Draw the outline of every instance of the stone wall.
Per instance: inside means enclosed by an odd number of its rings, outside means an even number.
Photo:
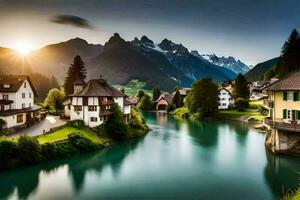
[[[281,153],[296,154],[300,155],[300,133],[298,132],[294,132],[279,130],[275,129],[271,129],[267,132],[265,144],[268,149],[275,153]]]

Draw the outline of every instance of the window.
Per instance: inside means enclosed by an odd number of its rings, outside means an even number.
[[[82,111],[82,106],[74,106],[74,111]]]
[[[92,122],[97,122],[97,117],[91,117],[90,120]]]
[[[293,101],[294,97],[294,93],[292,92],[288,92],[287,95],[287,100],[292,101]]]
[[[226,98],[221,98],[222,101],[226,100]]]
[[[25,108],[25,103],[22,103],[22,108]]]
[[[7,94],[3,94],[3,99],[8,100],[9,99],[9,95]]]
[[[23,121],[23,114],[19,114],[21,115],[17,115],[17,123],[22,123]]]
[[[29,94],[29,98],[32,98],[32,94],[30,92]]]
[[[10,88],[10,85],[8,84],[4,84],[3,87],[6,88]]]
[[[28,87],[27,86],[27,83],[25,81],[24,83],[24,88]]]
[[[226,106],[226,103],[222,103],[222,106]]]
[[[97,106],[88,106],[88,111],[97,111]]]
[[[22,99],[26,98],[25,97],[25,93],[22,93]]]

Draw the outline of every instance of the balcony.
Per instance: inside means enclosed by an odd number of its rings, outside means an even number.
[[[271,127],[276,129],[289,131],[296,132],[300,132],[300,124],[297,124],[296,121],[292,121],[289,123],[288,123],[281,121],[274,121],[270,118],[264,118],[264,124],[269,125]]]
[[[263,106],[267,108],[273,108],[273,101],[268,99],[264,99],[263,102]]]

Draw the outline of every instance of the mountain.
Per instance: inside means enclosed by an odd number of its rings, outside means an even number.
[[[267,61],[260,63],[255,66],[249,71],[245,74],[246,79],[250,82],[261,80],[262,80],[265,72],[271,69],[274,69],[279,60],[279,57],[274,58]]]
[[[200,58],[200,59],[204,59],[214,64],[228,69],[236,73],[237,74],[242,73],[240,74],[244,74],[246,73],[250,70],[249,66],[248,66],[239,60],[236,60],[234,57],[230,56],[226,58],[225,56],[219,57],[214,54],[204,54],[200,55],[198,52],[198,51],[193,50],[192,52],[191,50],[191,54]]]
[[[114,34],[103,46],[98,44],[90,44],[86,41],[80,38],[76,38],[60,43],[48,45],[31,53],[28,57],[19,59],[20,61],[16,62],[16,53],[13,49],[0,48],[0,69],[2,73],[19,74],[27,74],[31,72],[38,72],[45,75],[57,77],[60,82],[64,80],[68,68],[76,55],[80,55],[85,63],[88,73],[88,78],[97,78],[101,75],[113,84],[124,84],[133,79],[137,79],[146,83],[147,88],[158,86],[165,90],[173,89],[176,86],[190,87],[193,82],[204,77],[210,77],[217,82],[233,79],[237,76],[234,72],[224,67],[219,66],[198,57],[190,53],[188,49],[181,44],[176,44],[170,40],[166,39],[157,44],[146,36],[141,37],[140,39],[136,38],[132,41],[126,41],[121,38],[119,34]],[[7,55],[12,55],[10,60]]]

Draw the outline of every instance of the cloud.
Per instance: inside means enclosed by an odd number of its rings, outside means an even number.
[[[94,29],[94,28],[90,23],[89,21],[83,18],[77,16],[71,15],[56,15],[50,19],[51,22],[60,24],[69,25],[82,28],[90,29]]]

